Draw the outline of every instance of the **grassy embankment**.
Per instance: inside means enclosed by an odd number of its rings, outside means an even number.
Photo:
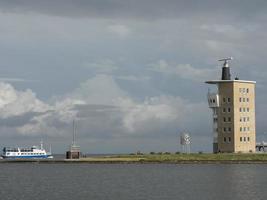
[[[152,154],[138,155],[119,155],[100,157],[83,158],[79,160],[81,161],[96,162],[145,162],[150,163],[148,162],[154,163],[152,162],[161,163],[170,163],[193,162],[221,162],[225,161],[232,162],[266,162],[267,164],[267,154],[258,153],[256,154],[208,154],[204,153],[202,154],[158,154],[150,155]]]

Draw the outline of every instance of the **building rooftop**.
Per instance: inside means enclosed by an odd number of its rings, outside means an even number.
[[[234,82],[245,83],[249,83],[256,84],[256,81],[241,80],[208,80],[210,81],[205,81],[205,83],[210,84],[216,84],[221,83]]]

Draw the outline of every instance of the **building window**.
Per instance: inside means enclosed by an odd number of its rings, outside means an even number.
[[[239,88],[239,92],[241,93],[242,92],[242,88]]]
[[[249,112],[249,108],[247,108],[247,112]]]
[[[226,112],[226,108],[223,108],[223,112],[225,113]]]
[[[242,108],[239,108],[239,111],[242,112]]]
[[[228,132],[231,132],[231,127],[228,127]]]
[[[242,98],[240,96],[239,101],[240,102],[242,102]]]
[[[247,102],[249,102],[249,98],[247,98]]]
[[[223,121],[226,122],[226,118],[224,116]]]
[[[250,127],[247,127],[247,131],[250,131]]]
[[[223,98],[223,102],[225,103],[226,102],[226,98]]]
[[[231,142],[231,137],[228,137],[228,142]]]
[[[226,142],[226,137],[224,137],[224,142]]]
[[[244,87],[243,89],[243,93],[246,93],[246,89]]]
[[[240,137],[240,142],[242,142],[242,137]]]
[[[242,138],[244,139],[244,142],[246,142],[246,137]]]
[[[247,99],[243,98],[243,102],[246,102],[246,100]]]
[[[215,99],[213,99],[213,103],[215,103]]]
[[[242,132],[242,127],[240,127],[240,132]]]
[[[228,117],[228,122],[231,122],[231,117]]]
[[[228,101],[229,104],[231,101],[231,99],[230,98],[227,99]]]
[[[240,117],[240,122],[242,122],[242,117]]]
[[[231,108],[228,108],[228,112],[230,113],[231,112]]]
[[[224,132],[226,132],[226,127],[223,128]]]
[[[243,108],[243,112],[246,112],[246,108]]]
[[[250,137],[248,137],[247,139],[248,143],[250,141]]]
[[[249,88],[247,88],[247,93],[249,93]]]
[[[243,130],[246,131],[246,127],[244,127]]]
[[[246,117],[245,118],[244,116],[243,121],[246,122]]]

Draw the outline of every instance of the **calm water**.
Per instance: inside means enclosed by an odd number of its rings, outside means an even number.
[[[13,163],[5,164],[0,164],[0,199],[6,200],[11,199],[29,200],[32,199],[44,200],[51,199],[74,200],[79,199],[102,200],[147,200],[152,199],[161,200],[204,199],[202,200],[215,199],[266,199],[267,195],[267,165],[212,165],[194,165],[142,164],[139,165],[131,164],[49,164]]]

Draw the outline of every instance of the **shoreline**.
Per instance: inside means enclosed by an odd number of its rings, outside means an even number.
[[[48,164],[267,164],[267,161],[260,161],[252,160],[254,161],[248,160],[240,160],[236,161],[230,160],[222,160],[218,161],[212,160],[203,160],[201,161],[197,160],[193,160],[187,161],[189,160],[173,161],[93,161],[73,160],[2,160],[1,159],[0,164],[17,163],[27,163]]]
[[[261,154],[255,153],[257,154],[167,154],[169,155],[163,154],[159,154],[153,155],[149,154],[139,155],[123,155],[101,156],[87,157],[83,157],[79,159],[66,159],[62,158],[46,159],[0,159],[0,164],[11,163],[31,163],[54,164],[74,164],[72,163],[79,164],[267,164],[267,154]]]

